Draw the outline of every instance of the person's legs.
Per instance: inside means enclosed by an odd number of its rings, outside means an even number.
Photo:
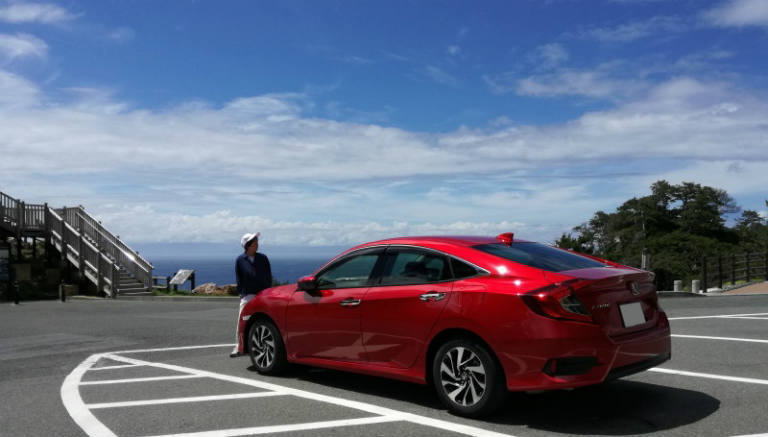
[[[235,345],[230,355],[231,356],[237,356],[241,354],[238,348],[239,340],[239,334],[238,329],[241,316],[243,309],[247,303],[256,296],[252,294],[241,297],[239,304],[238,316],[237,317],[235,331]]]

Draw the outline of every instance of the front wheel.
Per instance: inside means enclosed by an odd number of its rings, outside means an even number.
[[[254,322],[251,326],[248,333],[249,353],[252,363],[258,373],[270,375],[277,374],[284,370],[287,363],[285,348],[280,334],[277,328],[271,321],[265,319],[261,319]]]
[[[478,417],[488,415],[492,413],[501,406],[507,395],[503,372],[498,363],[486,348],[478,342],[471,339],[456,339],[443,344],[435,355],[432,366],[432,379],[440,399],[448,408],[457,414],[469,417]]]

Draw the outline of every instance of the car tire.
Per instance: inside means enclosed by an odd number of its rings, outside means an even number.
[[[272,322],[266,319],[259,319],[254,322],[249,329],[247,339],[251,361],[256,371],[262,374],[269,375],[279,374],[285,369],[287,362],[285,347],[282,338],[278,329]]]
[[[478,417],[490,415],[500,407],[508,395],[503,371],[497,361],[484,345],[477,341],[469,338],[463,338],[448,341],[439,348],[434,357],[432,364],[432,380],[440,400],[453,412],[459,415],[469,417]]]

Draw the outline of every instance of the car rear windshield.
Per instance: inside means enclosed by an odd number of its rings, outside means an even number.
[[[605,267],[606,265],[592,259],[573,253],[538,243],[524,242],[516,242],[511,245],[498,243],[473,246],[473,248],[520,264],[553,272],[590,268]]]

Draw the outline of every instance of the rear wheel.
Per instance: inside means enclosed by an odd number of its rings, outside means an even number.
[[[284,370],[287,363],[285,348],[279,332],[276,326],[270,321],[266,319],[261,319],[254,322],[251,326],[248,333],[249,351],[250,357],[253,365],[258,372],[264,374],[277,374]]]
[[[491,414],[500,407],[507,395],[503,372],[497,362],[484,345],[471,339],[456,339],[443,344],[437,352],[434,358],[432,368],[432,379],[440,399],[452,411],[460,415],[471,417],[478,417]]]

